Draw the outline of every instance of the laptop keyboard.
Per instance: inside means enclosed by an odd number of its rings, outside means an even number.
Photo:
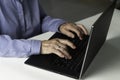
[[[66,39],[67,39],[74,43],[75,44],[77,48],[74,50],[69,47],[68,46],[68,51],[71,56],[72,56],[72,60],[71,58],[70,60],[58,57],[54,60],[52,65],[58,67],[65,68],[77,71],[79,71],[81,64],[81,63],[83,59],[84,54],[86,49],[87,41],[88,43],[88,37],[90,36],[84,36],[83,40],[80,40],[77,36],[73,39],[67,37],[61,34],[60,34],[56,36],[59,38]]]

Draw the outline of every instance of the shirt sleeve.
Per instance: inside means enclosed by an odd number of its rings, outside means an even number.
[[[27,57],[34,54],[34,55],[38,55],[40,52],[41,42],[38,40],[29,40],[21,39],[17,40],[17,39],[12,40],[8,35],[0,35],[0,56],[3,57]]]
[[[65,23],[66,21],[61,19],[55,18],[49,17],[51,16],[46,16],[43,20],[42,27],[42,31],[45,32],[50,31],[54,32],[58,32],[60,30],[58,30],[60,26],[61,25]]]

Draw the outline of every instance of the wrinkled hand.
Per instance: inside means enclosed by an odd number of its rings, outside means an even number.
[[[75,49],[76,48],[74,44],[67,40],[61,39],[55,38],[57,39],[54,39],[42,41],[41,52],[41,54],[49,54],[53,53],[57,55],[62,58],[71,59],[72,58],[69,54],[67,50],[67,46],[72,47],[70,48]]]
[[[61,25],[59,29],[61,33],[62,33],[68,36],[68,37],[74,38],[75,37],[75,34],[74,33],[76,33],[78,37],[82,40],[83,37],[83,35],[88,35],[88,32],[87,29],[82,24],[77,24],[77,25],[73,23],[66,23]],[[75,32],[73,33],[73,32]]]
[[[68,52],[67,50],[67,46],[72,47],[70,48],[75,49],[76,48],[74,44],[68,40],[61,39],[55,38],[57,39],[54,39],[42,41],[41,52],[41,54],[49,54],[53,53],[57,55],[62,58],[71,59],[72,58]],[[84,35],[88,35],[88,31],[87,30],[83,25],[79,24],[77,25],[73,23],[65,23],[61,25],[59,29],[61,33],[62,33],[68,36],[69,37],[74,38],[75,36],[74,32],[75,33],[76,33],[78,37],[82,40],[83,36]]]

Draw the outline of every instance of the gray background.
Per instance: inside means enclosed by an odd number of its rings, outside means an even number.
[[[104,11],[104,9],[108,7],[111,2],[110,0],[40,0],[40,2],[46,13],[51,16],[54,17],[62,18],[68,21],[74,22],[80,20],[94,15],[103,11]]]

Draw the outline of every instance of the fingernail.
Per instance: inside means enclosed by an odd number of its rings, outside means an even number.
[[[87,35],[87,33],[84,34]]]
[[[74,50],[76,47],[77,46],[74,46]]]
[[[69,58],[65,57],[63,58],[67,59]]]
[[[72,59],[71,55],[70,57],[69,55],[69,59]]]
[[[80,39],[81,40],[82,40],[81,36]]]
[[[64,58],[66,56],[63,55],[60,57]]]
[[[74,35],[72,35],[72,38],[74,38]]]

